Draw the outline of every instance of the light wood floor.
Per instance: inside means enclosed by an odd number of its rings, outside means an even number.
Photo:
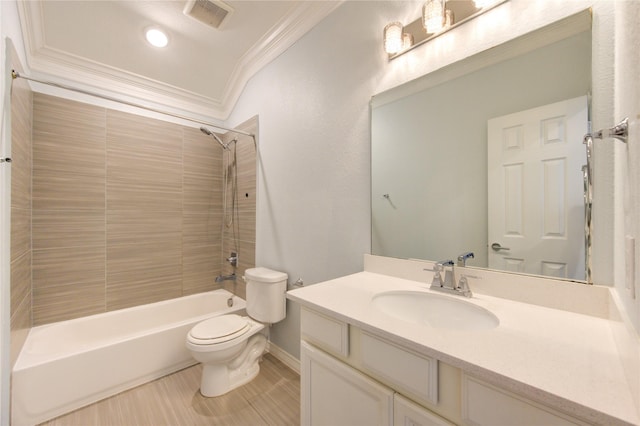
[[[111,425],[115,426],[142,425],[156,426],[165,425],[229,425],[248,426],[271,425],[275,426],[296,425],[300,424],[300,376],[270,354],[265,354],[258,377],[248,384],[220,397],[206,398],[199,393],[199,387],[202,368],[200,364],[186,369],[114,396],[42,424],[48,426],[96,426]]]

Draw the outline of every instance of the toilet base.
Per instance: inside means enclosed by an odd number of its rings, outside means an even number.
[[[254,379],[258,374],[260,369],[259,362],[266,346],[266,339],[264,335],[260,334],[256,334],[249,339],[246,346],[238,356],[229,362],[221,364],[211,363],[203,363],[203,369],[200,389],[200,393],[206,397],[214,397],[222,395],[247,383]]]

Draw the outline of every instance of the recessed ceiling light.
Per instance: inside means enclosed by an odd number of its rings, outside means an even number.
[[[148,42],[152,45],[156,47],[166,47],[168,43],[168,36],[164,32],[157,28],[151,28],[146,31],[146,38]]]

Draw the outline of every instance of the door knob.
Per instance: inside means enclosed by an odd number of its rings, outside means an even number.
[[[498,243],[496,242],[492,244],[491,247],[494,251],[498,251],[505,250],[507,251],[511,249],[507,247],[503,247]]]

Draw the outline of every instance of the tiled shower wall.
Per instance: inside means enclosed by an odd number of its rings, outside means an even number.
[[[233,138],[237,138],[236,146],[237,186],[238,199],[237,197],[238,215],[231,216],[231,204],[232,184],[231,179],[227,179],[227,213],[224,220],[223,233],[223,254],[225,259],[233,252],[238,252],[238,264],[236,270],[237,277],[236,281],[225,281],[225,288],[241,297],[246,299],[246,286],[242,276],[247,268],[255,267],[256,204],[256,167],[257,141],[248,136],[226,134],[223,138],[224,143],[229,143]],[[258,134],[258,126],[257,117],[239,126],[238,129],[256,135]],[[223,260],[223,273],[227,275],[233,272],[232,266],[227,262]],[[223,155],[228,160],[234,158],[228,150]],[[226,160],[224,164],[230,164]]]
[[[222,151],[216,143],[197,129],[36,93],[33,100],[33,325],[73,318],[220,288],[215,280],[222,270]],[[246,259],[253,258],[255,249],[255,230],[250,252]],[[251,199],[255,213],[255,195]],[[252,184],[255,189],[255,170]]]
[[[32,289],[31,276],[31,261],[32,257],[31,240],[31,199],[32,185],[31,181],[32,121],[32,93],[26,81],[21,79],[17,79],[12,82],[11,101],[11,133],[12,137],[11,190],[11,269],[10,273],[11,289],[11,325],[11,364],[12,366],[23,344],[31,324],[31,293]],[[17,54],[12,47],[8,53],[12,59],[12,68],[20,72],[22,68],[17,60]]]

